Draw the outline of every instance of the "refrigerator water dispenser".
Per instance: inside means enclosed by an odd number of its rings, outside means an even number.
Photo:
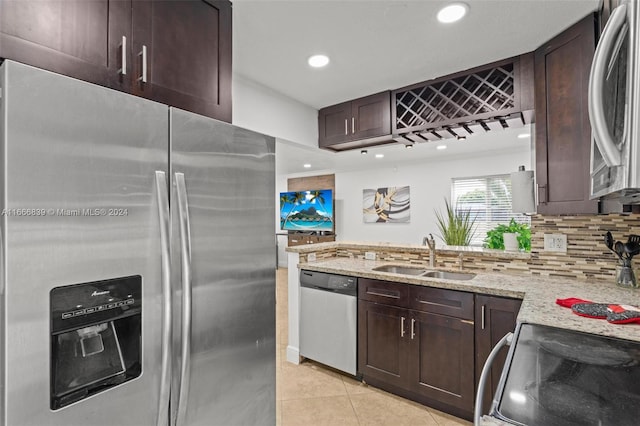
[[[51,409],[55,410],[135,378],[141,374],[141,317],[142,313],[141,296],[141,276],[126,277],[53,288],[50,294],[51,313]]]

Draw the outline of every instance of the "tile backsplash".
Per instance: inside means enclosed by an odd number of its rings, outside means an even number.
[[[598,279],[613,280],[618,257],[605,246],[604,235],[607,231],[611,232],[615,240],[626,241],[630,234],[640,234],[640,214],[607,214],[602,215],[551,216],[545,215],[534,215],[531,219],[532,239],[530,255],[501,257],[494,252],[490,254],[463,252],[462,261],[464,269],[481,271],[526,274],[549,277],[567,277],[582,280]],[[378,260],[428,265],[428,250],[424,247],[393,245],[387,246],[382,245],[375,249]],[[346,243],[340,243],[336,246],[317,251],[317,260],[333,257],[345,257],[364,258],[364,252],[374,250],[369,246]],[[567,236],[567,253],[544,251],[544,234],[563,234]],[[445,250],[437,254],[435,266],[456,269],[460,268],[460,253]],[[640,255],[634,262],[634,268],[640,268]],[[300,261],[305,263],[306,255],[301,252]]]
[[[640,214],[608,214],[601,215],[554,216],[542,215],[534,215],[531,220],[532,236],[532,257],[528,262],[529,272],[535,275],[554,276],[569,276],[581,279],[600,278],[608,279],[614,276],[617,259],[616,255],[607,248],[604,242],[604,235],[607,231],[611,232],[615,240],[619,240],[625,242],[630,234],[640,234]],[[565,234],[567,238],[567,253],[560,253],[544,251],[544,233],[551,234]],[[638,260],[634,260],[634,267],[638,267]]]

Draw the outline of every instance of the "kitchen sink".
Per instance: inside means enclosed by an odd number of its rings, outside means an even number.
[[[424,269],[415,268],[397,265],[383,265],[373,268],[374,271],[385,272],[406,275],[421,275],[427,271]]]
[[[440,271],[429,271],[421,275],[425,277],[436,278],[454,280],[469,280],[474,278],[477,274],[469,273],[456,272]]]

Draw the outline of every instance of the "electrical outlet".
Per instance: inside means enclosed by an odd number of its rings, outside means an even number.
[[[374,252],[365,252],[364,254],[364,258],[367,260],[376,260],[376,253]]]
[[[308,262],[312,262],[316,261],[316,254],[314,251],[313,253],[309,253],[307,256],[307,260]]]
[[[544,234],[544,251],[567,253],[567,235],[563,234]]]

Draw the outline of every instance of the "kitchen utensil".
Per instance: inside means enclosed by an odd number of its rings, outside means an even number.
[[[631,259],[632,258],[639,253],[640,253],[640,243],[628,241],[628,242],[623,245],[624,251],[627,257],[627,258]]]
[[[624,250],[624,246],[622,242],[618,241],[616,241],[614,245],[614,251],[618,257],[622,260],[624,260],[623,256]]]
[[[604,239],[605,243],[607,247],[611,250],[613,250],[613,245],[614,243],[612,235],[610,231],[609,231],[605,234]]]

